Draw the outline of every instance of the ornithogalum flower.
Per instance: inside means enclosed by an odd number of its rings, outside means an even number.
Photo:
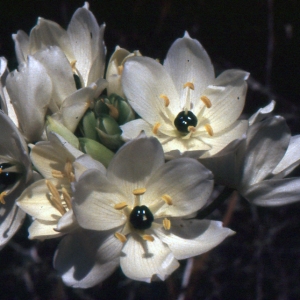
[[[121,126],[123,133],[122,137],[126,140],[134,138],[143,130],[149,136],[156,136],[162,144],[167,157],[172,157],[188,151],[187,155],[191,154],[200,156],[206,149],[205,156],[211,156],[220,151],[233,140],[240,138],[247,128],[247,122],[237,120],[241,113],[244,106],[247,87],[246,80],[250,74],[239,70],[227,70],[215,78],[213,66],[206,52],[198,41],[190,38],[187,32],[183,38],[177,39],[170,48],[163,65],[154,60],[147,57],[136,57],[130,58],[126,61],[122,75],[122,84],[124,93],[134,110],[140,115],[142,119],[135,120]]]
[[[227,236],[233,233],[230,229],[223,228],[221,222],[204,220],[194,220],[190,219],[206,202],[212,191],[213,181],[211,172],[195,160],[190,158],[179,158],[165,164],[163,150],[157,139],[141,137],[124,145],[117,153],[109,165],[106,174],[95,170],[87,170],[74,185],[74,193],[73,210],[79,225],[85,229],[85,234],[80,236],[81,243],[75,243],[77,236],[73,235],[67,236],[58,249],[54,264],[67,284],[80,287],[88,287],[101,281],[112,273],[119,264],[126,276],[133,279],[150,282],[155,276],[163,280],[179,266],[177,259],[183,259],[203,253],[214,247],[224,240]]]
[[[292,172],[300,163],[300,156],[299,152],[300,142],[300,135],[292,136],[284,118],[279,116],[271,116],[270,114],[274,107],[274,103],[272,103],[251,117],[249,123],[250,125],[246,136],[241,139],[236,145],[235,151],[228,151],[225,149],[219,153],[216,157],[208,158],[201,160],[203,164],[213,171],[217,183],[228,186],[237,190],[249,201],[254,204],[262,206],[278,206],[300,201],[300,177],[284,178]]]
[[[31,163],[28,155],[27,146],[23,138],[14,124],[7,115],[0,111],[0,126],[1,130],[0,139],[0,249],[4,246],[16,232],[22,223],[25,216],[25,213],[15,205],[15,201],[32,178],[32,174]]]

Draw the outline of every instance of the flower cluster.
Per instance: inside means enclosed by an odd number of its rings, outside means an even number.
[[[30,34],[20,31],[13,35],[19,69],[9,72],[5,57],[0,57],[0,126],[3,130],[0,139],[0,247],[5,245],[21,225],[26,213],[33,219],[29,229],[29,238],[42,240],[61,237],[54,259],[54,266],[66,284],[74,287],[87,288],[102,282],[119,266],[127,277],[136,280],[150,282],[155,279],[165,280],[179,265],[179,260],[199,255],[215,247],[234,232],[217,221],[203,219],[207,208],[213,207],[216,200],[215,185],[223,186],[224,190],[234,189],[252,204],[264,206],[279,206],[299,201],[300,178],[287,177],[300,163],[300,136],[292,136],[283,117],[273,115],[274,101],[247,119],[240,119],[246,98],[248,72],[234,69],[227,70],[216,76],[210,58],[200,43],[186,33],[171,45],[163,64],[136,51],[130,52],[117,46],[109,61],[105,75],[106,48],[103,39],[105,25],[99,26],[87,3],[83,7],[76,10],[66,31],[54,22],[40,18]]]

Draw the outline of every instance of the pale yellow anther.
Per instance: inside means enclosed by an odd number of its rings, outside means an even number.
[[[63,216],[66,212],[66,210],[63,206],[61,202],[61,199],[58,191],[56,187],[48,180],[45,181],[45,182],[48,188],[52,195],[50,198],[52,204]]]
[[[76,69],[76,67],[75,66],[77,61],[75,60],[74,60],[70,62],[71,67],[73,72],[75,73]]]
[[[213,105],[212,104],[210,100],[207,96],[203,96],[200,98],[207,108],[209,108]]]
[[[0,170],[0,174],[3,172],[1,167]]]
[[[76,181],[75,180],[75,176],[74,176],[72,163],[69,161],[67,161],[64,167],[64,170],[66,174],[66,176],[70,182]]]
[[[125,66],[121,65],[119,66],[118,66],[117,70],[118,68],[118,75],[122,75],[124,67]]]
[[[196,131],[196,127],[192,126],[188,126],[188,128],[187,128],[190,133],[194,133]]]
[[[161,197],[163,201],[164,200],[168,205],[172,205],[173,204],[171,196],[167,195],[169,194],[165,194]]]
[[[209,136],[213,136],[214,132],[213,134],[213,130],[210,124],[205,124],[207,125],[204,125],[205,130],[206,130],[209,135]]]
[[[118,232],[117,231],[114,235],[120,242],[125,243],[127,240],[126,236]]]
[[[131,192],[135,195],[142,195],[146,192],[146,188],[137,188],[139,189],[135,189]]]
[[[3,191],[2,193],[1,191],[0,198],[0,202],[1,204],[5,204],[6,203],[4,199],[4,198],[7,194],[7,192]]]
[[[119,112],[117,108],[111,104],[105,103],[109,110],[109,115],[116,120],[119,118]]]
[[[159,97],[164,100],[164,103],[165,107],[168,107],[170,103],[170,101],[169,99],[165,94],[161,94]]]
[[[150,235],[144,235],[142,236],[143,240],[153,242],[154,241],[154,237]]]
[[[116,210],[121,210],[128,206],[129,205],[125,202],[122,202],[115,204],[114,207]]]
[[[165,218],[164,218],[163,222],[163,226],[165,230],[170,230],[171,226],[171,221],[169,219]]]
[[[158,121],[157,124],[156,122],[153,128],[152,131],[155,135],[157,135],[159,128],[161,125]]]
[[[71,201],[71,197],[67,190],[65,190],[67,189],[63,187],[62,190],[63,198],[66,204],[68,209],[70,210],[72,208]]]
[[[186,88],[187,87],[191,89],[192,90],[194,90],[194,84],[191,82],[186,82],[183,86],[183,88]]]
[[[57,178],[60,179],[65,177],[64,173],[60,172],[62,171],[57,170],[53,170],[51,171],[52,175],[53,178]]]

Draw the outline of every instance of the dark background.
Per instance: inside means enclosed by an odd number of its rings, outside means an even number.
[[[165,282],[146,284],[126,279],[119,270],[101,285],[87,290],[73,289],[64,286],[52,267],[52,259],[58,240],[41,242],[27,240],[27,223],[8,245],[0,252],[0,299],[182,299],[300,299],[300,203],[278,208],[261,208],[252,206],[244,200],[232,197],[218,210],[214,212],[211,218],[225,221],[238,234],[229,238],[207,255],[194,259],[192,272],[186,288],[182,288],[182,277],[186,268],[186,261],[181,262],[182,267]],[[90,1],[90,8],[101,25],[104,21],[107,25],[105,37],[109,58],[117,44],[131,51],[139,49],[143,55],[163,60],[172,42],[187,30],[192,38],[198,39],[208,52],[215,66],[217,74],[228,68],[239,68],[250,72],[248,95],[244,115],[248,116],[274,99],[277,103],[275,113],[285,116],[293,134],[300,133],[300,84],[300,1],[284,0],[269,1],[247,0],[202,0],[198,1],[146,0],[129,0],[125,1]],[[0,3],[0,55],[8,58],[11,71],[16,65],[13,42],[10,35],[20,29],[28,33],[36,23],[38,16],[55,21],[66,28],[73,13],[77,8],[83,5],[83,1],[45,1],[41,0],[29,1],[2,1]]]

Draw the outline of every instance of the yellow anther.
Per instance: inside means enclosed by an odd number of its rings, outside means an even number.
[[[60,172],[62,171],[56,170],[52,170],[51,173],[52,173],[52,177],[55,178],[59,178],[60,179],[65,177],[64,173]]]
[[[69,210],[70,209],[72,208],[71,203],[71,197],[67,190],[65,190],[67,189],[63,187],[62,190],[63,198]]]
[[[144,240],[152,242],[154,241],[154,237],[150,235],[144,235],[142,236],[143,240]]]
[[[169,99],[165,94],[161,94],[159,97],[164,100],[164,103],[165,107],[168,107],[170,103],[170,101]]]
[[[61,202],[61,199],[58,191],[56,187],[48,180],[45,181],[45,182],[48,188],[52,195],[50,198],[52,204],[63,216],[66,212],[66,210],[63,206]]]
[[[158,121],[157,124],[156,122],[153,128],[152,131],[156,136],[158,132],[158,130],[161,125]]]
[[[122,202],[115,204],[114,207],[116,210],[121,210],[128,206],[129,205],[125,202]]]
[[[196,131],[196,127],[192,126],[188,126],[188,128],[187,128],[190,133],[194,133]]]
[[[207,108],[209,108],[213,105],[212,104],[210,100],[207,96],[203,96],[200,98]]]
[[[213,134],[213,130],[210,124],[205,124],[207,125],[204,125],[205,130],[206,130],[209,135],[209,136],[213,136],[214,132]]]
[[[1,167],[0,170],[0,174],[3,172]]]
[[[146,192],[146,188],[137,188],[139,189],[135,189],[131,192],[135,195],[142,195]]]
[[[75,60],[74,60],[70,62],[71,67],[73,72],[75,73],[76,69],[76,67],[75,66],[77,61]]]
[[[125,243],[127,240],[126,236],[118,232],[117,231],[114,235],[120,242]]]
[[[65,165],[64,168],[64,170],[66,174],[66,176],[70,182],[76,181],[75,180],[75,176],[74,176],[72,163],[68,160]]]
[[[169,194],[165,194],[161,197],[163,201],[164,200],[168,205],[172,205],[173,204],[171,196],[167,195]]]
[[[171,226],[171,221],[169,219],[165,218],[164,218],[163,222],[163,226],[165,230],[170,230]]]
[[[117,67],[118,71],[118,75],[122,75],[124,67],[125,66],[121,65]]]
[[[194,84],[191,82],[186,82],[183,86],[183,88],[186,88],[187,87],[191,89],[192,90],[194,90]]]
[[[7,192],[3,191],[0,195],[0,202],[1,204],[5,204],[6,203],[4,199],[4,198],[7,194]]]
[[[109,115],[116,120],[119,118],[119,112],[117,108],[111,104],[105,103],[109,110]]]

